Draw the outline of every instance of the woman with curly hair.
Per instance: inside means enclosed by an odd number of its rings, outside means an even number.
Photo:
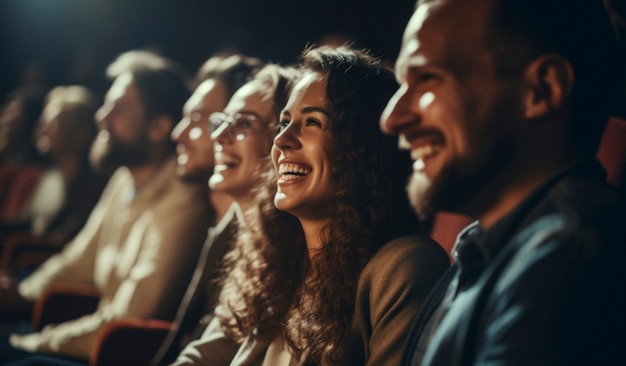
[[[212,314],[222,285],[214,279],[220,275],[219,265],[223,257],[234,245],[238,226],[246,226],[246,219],[240,215],[256,202],[256,198],[250,191],[259,181],[258,174],[271,170],[270,151],[273,139],[279,130],[278,120],[281,109],[285,104],[292,86],[300,74],[299,69],[268,63],[255,74],[253,78],[236,90],[223,111],[210,114],[208,121],[211,127],[215,158],[215,169],[208,182],[213,190],[232,198],[234,202],[218,225],[210,230],[200,263],[204,263],[202,267],[198,267],[184,300],[186,304],[178,311],[179,329],[172,331],[153,362],[160,365],[175,359],[175,365],[195,364],[199,360],[195,357],[194,343],[208,325],[208,336],[214,341],[207,345],[211,357],[207,359],[210,364],[228,364],[237,350],[239,344],[223,337],[217,321],[217,327],[211,325]]]
[[[409,174],[406,152],[398,151],[396,139],[383,135],[378,126],[378,119],[388,100],[397,88],[392,73],[380,62],[364,52],[345,47],[333,48],[321,47],[307,50],[301,56],[303,75],[295,87],[281,115],[281,129],[272,147],[273,177],[266,177],[268,184],[257,193],[258,209],[250,213],[248,224],[239,235],[236,246],[227,256],[225,282],[216,311],[225,334],[243,343],[230,365],[305,365],[328,364],[351,365],[383,365],[399,363],[406,334],[428,292],[449,265],[448,257],[440,246],[425,236],[414,236],[419,225],[407,202],[403,187]]]

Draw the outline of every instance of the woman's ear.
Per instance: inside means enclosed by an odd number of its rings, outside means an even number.
[[[561,55],[553,54],[546,54],[537,58],[528,65],[524,77],[524,81],[526,88],[524,95],[524,105],[525,117],[528,119],[534,119],[544,117],[560,109],[566,104],[570,97],[575,77],[573,68],[570,62]]]
[[[152,142],[159,142],[170,139],[170,134],[174,124],[171,118],[166,116],[160,115],[162,116],[157,116],[152,119],[150,125],[148,132],[149,137]]]

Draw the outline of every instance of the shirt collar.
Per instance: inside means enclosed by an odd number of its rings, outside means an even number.
[[[488,231],[484,231],[480,226],[478,221],[474,222],[460,232],[452,251],[453,257],[459,265],[462,279],[468,279],[480,273],[491,261],[511,238],[531,221],[535,217],[531,213],[533,207],[537,206],[554,186],[564,178],[569,176],[583,174],[587,175],[591,174],[595,175],[602,174],[602,168],[596,160],[590,160],[571,165],[552,176],[542,184],[511,212],[501,219]]]

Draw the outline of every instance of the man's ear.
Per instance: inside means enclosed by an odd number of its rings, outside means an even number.
[[[153,142],[160,142],[164,140],[169,140],[171,131],[173,127],[173,122],[171,118],[163,115],[159,115],[152,118],[148,132],[150,140]]]
[[[524,75],[526,87],[524,101],[525,117],[528,119],[540,118],[550,114],[562,108],[565,103],[569,100],[574,82],[574,71],[570,62],[562,56],[555,54],[546,54],[537,58],[529,64]]]

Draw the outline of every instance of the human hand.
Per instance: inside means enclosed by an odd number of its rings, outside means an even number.
[[[22,335],[14,334],[10,335],[9,340],[10,343],[13,347],[31,352],[36,352],[39,348],[41,341],[39,334],[35,333],[28,334]]]

